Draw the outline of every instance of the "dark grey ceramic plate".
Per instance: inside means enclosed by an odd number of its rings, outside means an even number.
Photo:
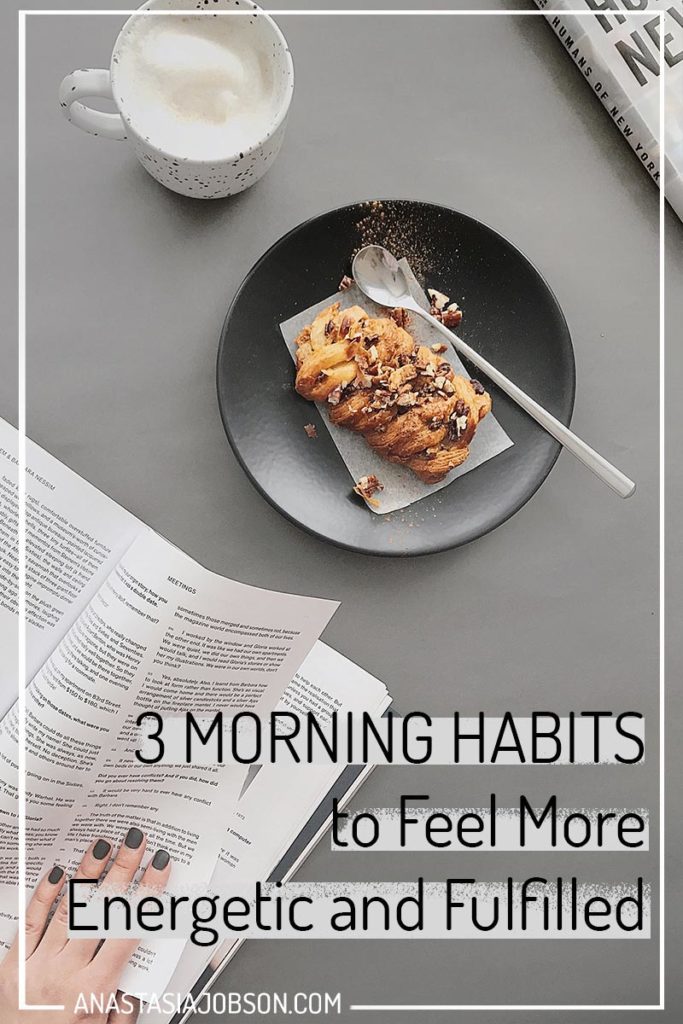
[[[544,279],[515,246],[489,227],[457,211],[430,204],[403,200],[384,200],[352,205],[315,217],[289,232],[265,253],[245,278],[228,312],[220,342],[217,367],[218,402],[228,439],[245,472],[262,495],[288,519],[320,538],[349,549],[369,554],[402,556],[430,553],[463,544],[490,532],[519,510],[545,480],[559,454],[560,446],[506,396],[477,372],[492,394],[495,415],[514,442],[514,446],[435,493],[398,512],[375,516],[352,492],[352,480],[314,406],[293,390],[293,365],[278,324],[335,292],[355,250],[370,241],[386,245],[397,257],[406,256],[423,284],[443,290],[462,305],[464,315],[459,334],[562,421],[569,424],[574,403],[575,369],[571,339],[562,311]],[[302,427],[311,421],[317,425],[318,438],[310,440]]]

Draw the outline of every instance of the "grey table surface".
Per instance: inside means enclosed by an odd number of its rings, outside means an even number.
[[[399,707],[441,713],[634,708],[647,714],[648,763],[639,769],[379,769],[356,801],[356,806],[395,805],[401,792],[429,793],[435,806],[480,806],[494,790],[502,806],[523,792],[537,801],[554,792],[565,806],[648,806],[655,826],[649,854],[332,854],[324,842],[300,873],[307,880],[440,878],[575,873],[588,880],[620,881],[642,873],[657,889],[658,543],[658,194],[541,18],[324,18],[312,15],[280,18],[295,58],[298,82],[285,146],[275,167],[257,187],[233,200],[201,203],[168,193],[145,174],[127,147],[85,136],[62,121],[55,98],[59,79],[76,66],[106,66],[121,17],[30,17],[27,35],[27,288],[29,433],[35,440],[208,567],[250,583],[342,600],[324,639],[387,682]],[[517,243],[548,278],[564,309],[575,341],[578,381],[574,427],[639,482],[636,497],[622,503],[565,453],[532,502],[495,533],[460,550],[415,560],[370,559],[323,545],[286,522],[252,489],[226,444],[215,400],[214,369],[218,336],[227,306],[246,271],[271,243],[303,219],[341,204],[378,195],[419,198],[454,206],[489,223]],[[657,909],[653,939],[645,942],[252,942],[217,984],[238,992],[341,991],[345,1021],[364,1017],[383,1024],[400,1013],[351,1014],[349,1003],[648,1004],[658,1001]],[[0,195],[3,330],[0,414],[16,422],[16,67],[15,7],[6,1],[3,12],[1,125],[7,185]],[[677,452],[681,415],[682,226],[669,211],[666,220],[670,485],[670,601],[672,635],[680,614],[680,548],[674,542],[681,496]],[[680,762],[671,762],[668,875],[668,993],[665,1013],[634,1012],[634,1021],[678,1021],[681,1003]],[[680,741],[680,648],[674,647],[669,662],[670,749]],[[457,1011],[456,1020],[481,1024],[527,1019],[527,1013]],[[620,1010],[581,1013],[586,1024],[621,1020]],[[535,1015],[550,1022],[574,1020],[575,1013],[562,1010]]]

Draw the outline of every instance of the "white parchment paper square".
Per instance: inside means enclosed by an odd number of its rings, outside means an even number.
[[[375,474],[384,486],[384,490],[374,495],[380,503],[378,508],[367,507],[378,514],[386,514],[403,508],[456,482],[459,477],[474,470],[481,465],[512,446],[512,441],[491,413],[479,424],[471,445],[469,459],[448,474],[444,480],[435,484],[425,484],[406,467],[393,464],[379,456],[360,435],[330,422],[326,403],[315,403],[318,410],[355,484],[363,476]],[[355,286],[331,296],[292,317],[279,326],[293,360],[296,353],[295,339],[303,328],[312,322],[318,313],[338,300],[343,308],[358,304],[372,316],[386,315],[386,310],[370,301]],[[409,330],[416,342],[430,346],[445,339],[437,329],[416,314],[412,314]],[[443,359],[449,362],[457,374],[470,377],[455,351],[451,346],[443,355]],[[410,272],[411,291],[421,305],[426,306],[426,297]],[[405,262],[401,261],[404,267],[409,270]]]

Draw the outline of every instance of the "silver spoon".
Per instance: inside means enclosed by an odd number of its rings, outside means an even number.
[[[422,308],[412,296],[403,270],[396,259],[383,246],[367,245],[354,256],[352,273],[355,282],[364,294],[378,304],[389,307],[399,306],[418,314],[432,324],[444,335],[457,351],[480,370],[580,461],[623,498],[631,496],[636,488],[636,484],[587,444],[455,334]]]

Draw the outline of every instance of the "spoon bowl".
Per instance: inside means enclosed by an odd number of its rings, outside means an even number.
[[[409,286],[403,270],[396,258],[382,246],[373,244],[363,247],[354,257],[352,267],[353,278],[364,294],[379,304],[390,307],[401,306],[407,308],[417,305],[410,292]]]

